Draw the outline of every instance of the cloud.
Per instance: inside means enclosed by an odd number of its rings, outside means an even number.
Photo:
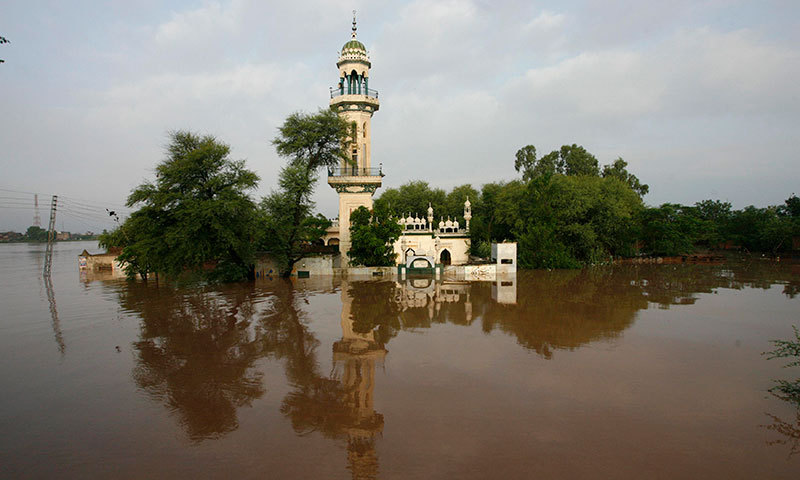
[[[191,41],[196,39],[200,32],[205,36],[211,36],[216,32],[230,32],[235,30],[241,14],[236,7],[236,2],[224,6],[217,2],[213,2],[196,9],[184,12],[174,12],[170,20],[157,26],[155,34],[155,41],[162,45],[182,41]]]
[[[466,182],[476,185],[515,177],[512,158],[517,149],[532,142],[542,153],[566,143],[581,143],[606,163],[621,155],[652,189],[647,201],[696,201],[714,194],[737,205],[778,203],[795,189],[793,130],[800,112],[798,35],[791,22],[798,8],[711,1],[641,2],[544,2],[475,0],[355,2],[261,2],[254,0],[214,0],[181,7],[155,2],[93,6],[91,16],[68,6],[10,2],[9,15],[23,20],[2,33],[14,42],[3,51],[4,115],[0,120],[0,162],[7,186],[84,197],[87,181],[98,196],[123,198],[161,159],[166,130],[180,128],[210,133],[231,144],[234,158],[244,158],[263,178],[259,193],[267,193],[282,162],[268,143],[287,113],[326,106],[328,86],[336,83],[336,52],[349,37],[350,9],[359,10],[359,37],[372,52],[371,86],[381,92],[381,108],[373,120],[373,162],[384,164],[386,187],[419,178],[444,187]],[[321,182],[316,191],[320,211],[335,216],[336,194]]]
[[[549,31],[558,28],[563,25],[565,19],[565,15],[552,12],[547,10],[543,10],[533,19],[523,26],[523,29],[527,31]]]

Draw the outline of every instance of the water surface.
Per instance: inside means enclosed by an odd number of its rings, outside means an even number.
[[[404,281],[345,281],[328,277],[218,286],[147,284],[78,273],[76,256],[85,248],[96,251],[96,244],[57,243],[51,282],[41,279],[44,245],[0,244],[0,383],[0,471],[5,478],[98,477],[147,478],[204,477],[345,478],[797,478],[800,471],[800,415],[798,408],[767,393],[773,380],[798,374],[762,357],[771,339],[790,337],[792,324],[800,324],[800,272],[796,265],[763,261],[735,262],[722,265],[645,265],[560,272],[530,271],[496,282],[435,281],[423,278]]]

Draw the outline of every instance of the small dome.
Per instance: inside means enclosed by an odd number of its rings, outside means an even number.
[[[356,53],[351,51],[357,50],[362,52],[366,54],[366,49],[363,43],[355,39],[351,39],[350,41],[346,42],[342,48],[342,53]]]
[[[471,205],[471,201],[470,203],[468,196],[467,198],[464,205],[466,206],[464,207],[470,207]]]

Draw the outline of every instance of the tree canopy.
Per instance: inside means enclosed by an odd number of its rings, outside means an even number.
[[[390,216],[386,211],[370,210],[362,206],[351,213],[351,224],[350,228],[351,242],[351,247],[348,253],[351,265],[378,266],[391,266],[395,264],[396,253],[394,252],[393,243],[400,237],[401,227],[394,216]]]
[[[260,202],[261,223],[261,234],[258,242],[259,248],[268,252],[279,262],[281,274],[288,275],[293,266],[303,255],[303,247],[320,239],[329,223],[324,217],[313,215],[314,204],[312,198],[319,167],[334,166],[349,158],[346,154],[350,131],[350,124],[329,109],[322,109],[315,114],[293,113],[285,120],[273,142],[279,155],[288,158],[288,164],[283,167],[279,175],[279,188]]]
[[[185,131],[176,131],[169,134],[170,141],[166,149],[168,157],[156,167],[156,179],[142,184],[134,189],[126,201],[129,207],[140,207],[115,231],[102,236],[101,242],[108,246],[124,246],[121,258],[128,263],[129,273],[137,273],[146,278],[150,272],[176,275],[186,270],[205,271],[211,276],[228,280],[240,279],[247,276],[253,260],[253,241],[256,225],[256,206],[246,192],[258,186],[259,176],[246,168],[243,160],[229,160],[230,147],[209,135],[200,135]]]

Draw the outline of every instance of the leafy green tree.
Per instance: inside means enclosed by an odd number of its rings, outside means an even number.
[[[554,175],[549,177],[538,177],[526,185],[524,193],[518,201],[519,211],[514,233],[519,242],[519,264],[525,268],[574,268],[582,264],[606,261],[609,256],[631,254],[635,240],[636,219],[641,208],[641,199],[628,185],[615,178],[603,178],[595,176],[576,176]]]
[[[658,207],[647,208],[642,212],[641,223],[641,238],[646,252],[653,255],[670,256],[693,253],[702,225],[697,215],[692,212],[692,208],[676,204],[665,203]]]
[[[261,202],[263,233],[258,247],[271,253],[282,266],[281,273],[288,276],[293,266],[303,255],[303,247],[318,240],[325,232],[317,218],[312,213],[315,203],[311,200],[317,179],[317,170],[322,167],[332,167],[343,161],[350,161],[346,153],[351,125],[331,110],[321,109],[316,114],[292,113],[279,129],[279,134],[273,141],[279,155],[288,158],[288,163],[282,170],[279,177],[279,190],[273,192]]]
[[[559,150],[555,150],[537,159],[535,147],[529,144],[516,152],[515,169],[523,174],[523,180],[528,181],[537,177],[559,174],[573,176],[599,176],[600,171],[597,159],[583,147],[576,144],[562,146]]]
[[[227,280],[236,280],[248,276],[253,259],[253,238],[255,234],[256,206],[246,192],[258,186],[258,175],[246,169],[244,160],[234,161],[229,158],[230,147],[208,135],[202,136],[186,131],[170,132],[170,142],[167,147],[167,158],[156,167],[156,181],[142,184],[133,190],[127,200],[128,207],[140,207],[119,227],[120,231],[104,235],[101,241],[107,246],[124,246],[120,259],[129,263],[129,274],[141,274],[145,279],[150,272],[176,275],[187,270],[207,272],[210,277]]]
[[[469,198],[473,211],[480,208],[480,193],[469,184],[466,184],[455,187],[446,195],[441,212],[434,211],[436,216],[450,217],[459,221],[463,227],[464,202]]]
[[[780,207],[773,206],[765,208],[758,208],[752,205],[740,210],[734,211],[731,216],[730,223],[730,236],[734,243],[751,252],[769,252],[776,255],[779,251],[787,250],[791,247],[792,225],[791,219],[785,216],[779,215]]]
[[[702,223],[699,230],[696,242],[708,248],[718,248],[728,240],[729,223],[732,215],[731,203],[711,199],[695,203],[695,211]]]
[[[351,223],[350,229],[351,241],[351,247],[348,253],[351,265],[380,266],[394,266],[396,255],[393,246],[394,242],[398,239],[401,233],[401,227],[395,218],[390,215],[386,211],[370,210],[362,206],[352,212],[350,217]]]
[[[800,197],[798,197],[793,193],[785,202],[784,206],[781,207],[781,213],[792,218],[796,220],[800,220]]]
[[[38,226],[30,226],[24,235],[25,240],[32,242],[42,242],[48,240],[48,231]]]
[[[446,216],[445,209],[446,194],[444,190],[437,188],[431,188],[426,181],[411,181],[397,188],[390,188],[384,191],[374,202],[374,208],[387,212],[397,217],[417,214],[423,217],[427,215],[427,210],[430,203],[434,210],[434,214],[437,219],[441,216]]]
[[[564,166],[564,174],[570,176],[598,176],[600,173],[598,161],[593,155],[586,151],[584,147],[574,144],[570,146],[562,146],[559,153]]]
[[[516,171],[522,173],[524,180],[529,180],[535,176],[535,170],[537,163],[537,155],[535,146],[532,145],[528,145],[523,147],[517,151],[515,157],[516,157],[514,166]]]
[[[509,182],[489,183],[482,187],[481,196],[473,210],[473,218],[471,227],[473,241],[483,241],[487,242],[509,240],[515,240],[514,230],[520,219],[520,203],[525,194],[525,183],[516,180]]]
[[[620,157],[609,165],[604,165],[602,172],[602,177],[613,177],[618,179],[625,183],[642,197],[648,193],[650,187],[646,184],[642,184],[638,178],[627,170],[627,163]]]
[[[284,276],[292,271],[292,267],[305,253],[307,246],[318,242],[325,233],[325,229],[330,225],[330,221],[320,215],[313,215],[314,203],[311,199],[313,192],[313,184],[316,180],[316,174],[308,175],[308,171],[302,167],[291,165],[282,168],[279,178],[279,190],[273,192],[262,200],[259,207],[262,214],[260,248],[270,253],[279,264],[284,266],[281,272]]]

